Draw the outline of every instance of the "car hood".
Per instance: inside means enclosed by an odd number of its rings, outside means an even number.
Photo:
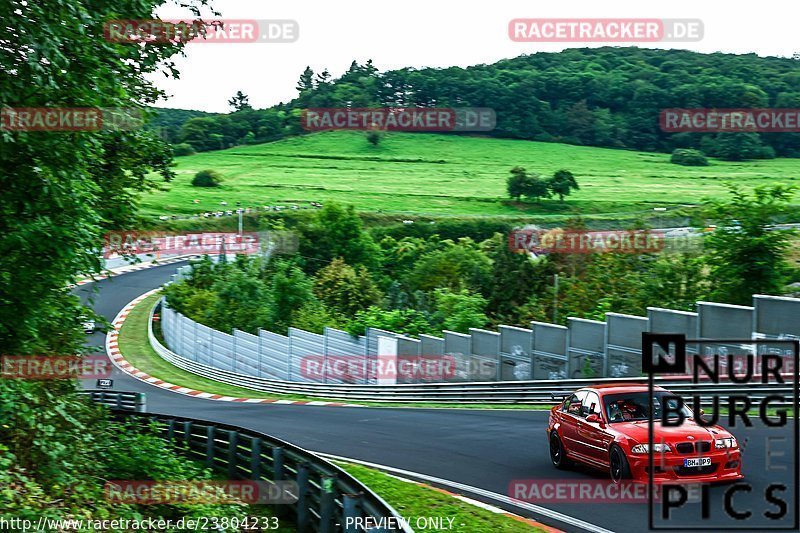
[[[713,439],[724,438],[731,436],[730,432],[719,426],[706,427],[699,425],[694,419],[686,419],[680,426],[663,426],[660,420],[654,421],[654,442],[676,443],[691,440],[699,441],[703,440],[708,441]],[[648,443],[648,420],[631,422],[621,422],[612,424],[615,430],[633,439],[638,443]]]

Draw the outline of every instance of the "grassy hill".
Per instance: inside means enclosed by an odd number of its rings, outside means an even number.
[[[176,177],[167,190],[146,195],[141,206],[145,215],[186,214],[219,209],[223,199],[232,206],[239,200],[246,206],[335,201],[354,204],[360,210],[393,213],[444,215],[482,215],[565,214],[577,211],[587,214],[627,212],[652,212],[652,208],[695,204],[724,191],[726,181],[749,186],[779,182],[788,183],[800,180],[800,159],[780,159],[743,162],[713,161],[708,167],[683,167],[669,163],[669,154],[642,152],[526,141],[430,134],[389,133],[377,147],[368,144],[363,132],[323,132],[266,144],[247,146],[177,158]],[[562,167],[574,172],[582,189],[561,204],[556,198],[537,204],[519,204],[506,199],[505,185],[510,168],[517,165],[548,176]],[[196,171],[213,168],[227,177],[222,187],[211,189],[192,187],[190,182]]]

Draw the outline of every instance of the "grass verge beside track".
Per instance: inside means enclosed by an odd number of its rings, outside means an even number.
[[[161,296],[154,294],[135,306],[125,320],[120,331],[118,342],[120,351],[125,359],[136,368],[156,378],[181,386],[210,393],[228,396],[264,399],[278,399],[304,401],[321,401],[342,402],[373,407],[453,408],[486,409],[550,409],[546,406],[501,404],[474,404],[394,403],[390,404],[331,398],[309,397],[301,395],[267,393],[251,389],[231,385],[205,378],[183,370],[166,361],[157,354],[150,345],[148,337],[148,322],[149,312]]]
[[[442,491],[428,486],[407,481],[364,466],[341,462],[337,462],[338,465],[369,487],[385,500],[403,517],[410,520],[410,526],[419,531],[415,522],[418,518],[422,520],[426,518],[444,518],[443,528],[455,531],[467,531],[471,533],[526,532],[545,531],[510,515],[495,512],[464,501]],[[449,517],[453,519],[452,523],[448,522]]]

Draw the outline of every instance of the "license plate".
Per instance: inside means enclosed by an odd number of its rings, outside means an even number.
[[[711,466],[711,459],[708,457],[704,457],[702,458],[688,458],[684,460],[684,467],[696,467]]]

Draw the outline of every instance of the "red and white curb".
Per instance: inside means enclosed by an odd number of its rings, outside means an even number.
[[[219,401],[260,404],[298,405],[348,407],[366,407],[361,405],[320,401],[301,401],[278,399],[248,398],[233,397],[210,393],[173,384],[154,377],[134,367],[121,354],[118,343],[119,333],[123,324],[133,308],[145,299],[161,289],[157,288],[143,294],[128,303],[118,314],[112,322],[112,329],[106,336],[106,351],[112,363],[124,372],[139,380],[169,391],[193,397]]]
[[[159,267],[186,260],[189,256],[179,256],[176,257],[156,262],[144,262],[125,266],[110,270],[103,274],[96,276],[93,278],[86,278],[78,281],[71,286],[79,286],[110,278],[111,277],[136,271]]]

